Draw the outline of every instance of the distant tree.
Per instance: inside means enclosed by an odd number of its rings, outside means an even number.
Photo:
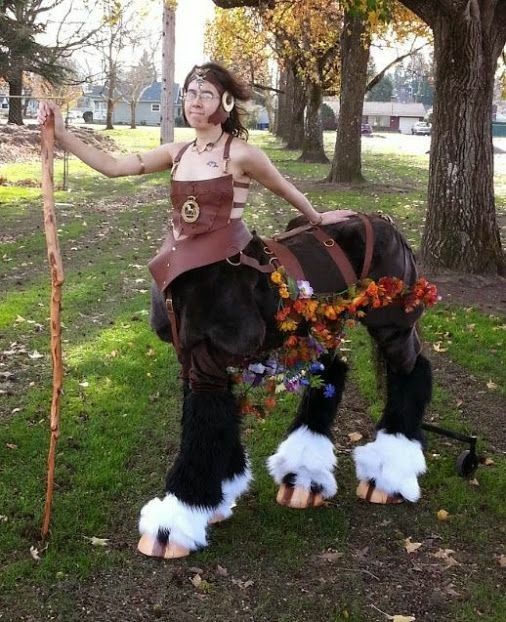
[[[48,11],[60,7],[68,16],[73,6],[72,0],[3,0],[0,9],[0,75],[8,84],[10,98],[8,122],[23,125],[22,99],[24,75],[28,72],[39,75],[55,86],[72,80],[72,68],[65,62],[74,51],[84,46],[95,33],[97,29],[90,29],[85,21],[75,25],[72,36],[68,37],[63,28],[65,16],[57,27],[52,26],[52,33],[55,41],[54,45],[41,44],[38,36],[48,31]]]
[[[323,4],[320,0],[301,0],[297,2],[281,2],[272,9],[262,10],[261,14],[266,29],[274,35],[278,55],[293,73],[294,82],[299,82],[304,85],[306,116],[302,136],[302,144],[295,144],[294,133],[289,137],[288,146],[292,148],[302,147],[301,161],[318,162],[329,162],[323,148],[323,133],[320,112],[324,92],[336,88],[339,78],[339,31],[342,21],[342,12],[340,4],[337,0],[329,0]]]
[[[321,109],[321,114],[323,129],[326,130],[336,130],[337,126],[336,116],[332,108],[327,104],[323,102]]]
[[[146,87],[156,81],[156,69],[153,60],[153,54],[150,54],[144,49],[140,60],[126,71],[124,78],[119,80],[117,86],[121,99],[130,106],[130,129],[136,129],[136,111],[139,100]]]
[[[377,85],[367,92],[366,98],[370,101],[383,102],[391,100],[393,93],[393,81],[387,74],[379,81]]]

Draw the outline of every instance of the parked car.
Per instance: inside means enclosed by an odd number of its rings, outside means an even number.
[[[361,126],[361,134],[364,135],[372,135],[372,128],[370,124],[368,123],[362,123]]]
[[[413,125],[413,126],[411,130],[412,135],[425,135],[430,136],[431,134],[431,126],[429,123],[425,122],[418,122]]]

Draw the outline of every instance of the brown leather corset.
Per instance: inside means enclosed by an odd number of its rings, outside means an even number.
[[[226,226],[230,220],[230,216],[233,205],[234,192],[233,187],[233,178],[231,173],[217,178],[195,181],[184,181],[172,180],[170,193],[172,208],[172,221],[175,232],[179,235],[192,236],[203,234]]]

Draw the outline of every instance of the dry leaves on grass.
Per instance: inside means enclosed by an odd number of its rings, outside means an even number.
[[[418,550],[422,545],[422,543],[418,542],[413,542],[411,541],[411,537],[409,537],[404,540],[404,547],[406,550],[408,554],[410,554]]]
[[[96,536],[90,537],[84,536],[85,539],[89,541],[92,546],[96,546],[105,547],[109,545],[109,541],[111,541],[107,538],[102,538],[94,537]]]
[[[443,509],[440,509],[437,513],[436,515],[438,520],[442,522],[446,521],[449,519],[450,515],[451,514],[447,511]]]
[[[408,615],[408,616],[401,614],[397,614],[391,615],[386,613],[377,607],[372,603],[370,606],[385,616],[389,620],[393,622],[415,622],[416,619],[415,616]]]
[[[455,551],[451,549],[445,549],[439,548],[437,552],[432,554],[435,558],[440,559],[445,563],[445,570],[453,566],[460,565],[460,564],[453,556],[455,553]]]
[[[349,437],[350,442],[356,442],[360,441],[363,437],[363,436],[361,433],[357,432],[353,432],[348,434],[348,439]]]
[[[449,349],[442,347],[442,346],[441,342],[436,342],[433,344],[433,348],[435,352],[442,353],[447,351]]]

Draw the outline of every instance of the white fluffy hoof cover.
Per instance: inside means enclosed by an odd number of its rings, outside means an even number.
[[[172,494],[167,494],[164,499],[154,498],[143,507],[140,514],[139,529],[141,536],[148,536],[156,540],[159,534],[168,534],[167,548],[176,550],[180,548],[192,551],[207,546],[206,532],[208,521],[215,512],[217,508],[206,508],[190,506],[180,501]],[[166,557],[171,555],[157,555],[153,552],[153,556]],[[147,538],[141,538],[141,542],[146,542]]]
[[[417,477],[426,472],[426,464],[420,442],[415,440],[410,440],[402,434],[388,434],[383,431],[379,431],[375,440],[363,446],[355,448],[353,452],[358,480],[374,481],[377,488],[391,495],[399,494],[407,500],[414,502],[420,498],[420,489]]]
[[[220,522],[231,517],[238,498],[246,492],[252,479],[252,475],[249,463],[249,461],[244,471],[244,472],[236,475],[232,478],[224,480],[222,483],[222,490],[223,500],[218,507],[215,514],[211,520],[211,523]]]
[[[285,476],[291,474],[295,476],[291,483],[294,487],[309,490],[314,487],[323,498],[330,498],[336,494],[337,487],[333,472],[336,465],[336,459],[333,445],[329,438],[323,435],[310,431],[307,426],[301,426],[295,430],[280,444],[276,453],[267,459],[268,470],[277,484],[281,485]]]

